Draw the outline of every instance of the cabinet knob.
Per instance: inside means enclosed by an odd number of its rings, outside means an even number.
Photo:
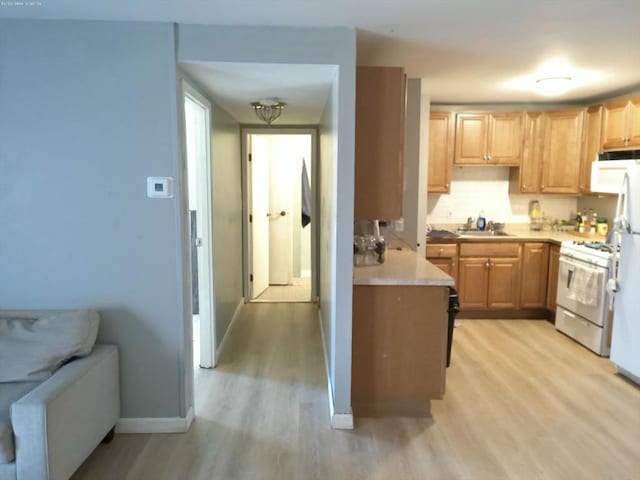
[[[490,268],[490,264],[488,260],[485,264],[485,266],[488,270]]]
[[[524,187],[522,188],[527,188],[527,185],[525,184],[521,185]]]
[[[487,160],[490,161],[491,161],[492,157],[491,155],[487,155]]]
[[[447,183],[445,185],[446,188],[449,188],[449,185],[451,184]]]

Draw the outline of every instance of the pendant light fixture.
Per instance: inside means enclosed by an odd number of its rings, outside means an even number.
[[[280,117],[283,109],[287,104],[276,98],[270,98],[252,102],[250,105],[252,106],[257,117],[268,125],[270,125]]]

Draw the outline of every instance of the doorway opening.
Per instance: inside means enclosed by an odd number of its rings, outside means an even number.
[[[243,134],[245,199],[246,211],[245,276],[245,298],[250,302],[310,302],[315,299],[316,283],[316,244],[315,237],[317,230],[315,202],[317,169],[315,158],[316,132],[312,129],[246,129]]]
[[[209,101],[187,83],[183,81],[184,111],[184,131],[189,199],[191,255],[192,287],[193,341],[194,363],[204,368],[212,368],[215,364],[215,315],[213,285],[213,253],[211,215],[211,186],[210,123],[211,107]]]

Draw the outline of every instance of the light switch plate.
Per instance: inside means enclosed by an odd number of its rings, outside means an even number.
[[[147,177],[147,196],[150,198],[173,198],[174,194],[173,183],[173,177]]]

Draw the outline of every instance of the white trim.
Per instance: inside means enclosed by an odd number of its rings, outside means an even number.
[[[183,433],[188,431],[194,419],[194,410],[191,406],[185,417],[176,417],[136,418],[120,418],[116,424],[116,433],[125,434],[144,434],[167,433]]]
[[[217,366],[218,360],[225,346],[227,341],[239,315],[241,307],[244,305],[244,298],[241,298],[235,310],[231,320],[220,344],[216,350],[215,355],[215,362],[214,366]]]
[[[331,428],[336,429],[345,429],[354,430],[354,420],[352,412],[347,414],[335,414],[334,398],[330,376],[329,365],[326,350],[326,345],[320,308],[318,310],[318,318],[321,335],[324,359],[327,381],[327,385],[330,421]]]

